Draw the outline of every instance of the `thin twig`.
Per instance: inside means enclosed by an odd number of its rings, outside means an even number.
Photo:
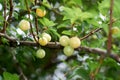
[[[38,42],[33,32],[32,23],[30,21],[30,27],[31,33],[33,37],[37,44],[37,42]],[[26,7],[28,11],[28,14],[30,20],[30,8],[29,8],[27,0],[25,0]]]
[[[11,19],[13,11],[13,1],[11,0],[9,0],[10,8],[9,13],[9,15],[6,21],[6,18],[7,14],[6,13],[7,5],[6,0],[4,0],[4,24],[2,32],[5,33],[6,33],[6,29]]]
[[[9,14],[7,21],[8,23],[10,21],[12,16],[13,10],[13,1],[11,0],[9,0],[10,7]]]
[[[7,17],[6,13],[7,5],[6,0],[4,0],[4,23],[2,32],[5,33],[6,29],[7,22],[6,19],[6,15]]]
[[[37,37],[39,33],[38,24],[38,18],[39,17],[35,16],[35,26],[37,35]],[[35,0],[35,6],[37,4],[37,0]],[[36,38],[39,39],[39,37]],[[35,11],[36,13],[36,8]]]
[[[83,37],[79,39],[82,40],[83,40],[94,34],[94,33],[99,31],[103,29],[102,28],[98,28],[92,31]]]
[[[37,0],[35,0],[35,6],[37,4]]]

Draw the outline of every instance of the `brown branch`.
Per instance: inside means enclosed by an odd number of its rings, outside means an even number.
[[[3,30],[1,32],[5,33],[6,29],[7,22],[6,19],[7,14],[6,16],[7,5],[6,0],[4,0],[4,19]]]
[[[36,27],[36,32],[38,37],[39,29],[38,29],[38,19],[37,16],[35,16],[35,27]],[[37,4],[37,0],[35,0],[35,6]],[[34,12],[36,12],[36,8]],[[37,38],[39,38],[37,37]]]
[[[33,32],[32,23],[30,21],[30,27],[31,33],[33,37],[37,44],[37,42],[38,42]],[[28,11],[28,14],[30,20],[30,8],[29,8],[27,0],[25,0],[26,7]]]
[[[38,28],[38,20],[36,16],[35,19],[35,24],[36,30],[37,36],[39,31]]]
[[[35,6],[37,4],[37,0],[35,0]]]
[[[35,42],[31,41],[19,41],[17,39],[9,37],[8,35],[1,33],[0,32],[0,36],[5,38],[9,40],[8,43],[13,45],[10,46],[38,46],[39,44]],[[95,48],[83,47],[82,46],[76,49],[77,50],[83,50],[87,52],[101,55],[105,55],[108,53],[106,52],[108,51],[97,48]],[[43,47],[47,47],[53,49],[59,49],[63,48],[60,44],[59,42],[50,42],[45,46]],[[120,56],[116,55],[118,54],[112,53],[108,56],[112,58],[119,63],[120,63]],[[19,42],[19,44],[17,43]]]
[[[77,49],[83,50],[87,52],[93,53],[101,55],[106,55],[107,53],[107,51],[105,50],[103,50],[99,48],[93,48],[85,47],[81,47]],[[120,56],[114,53],[112,53],[107,57],[110,57],[119,63],[120,63]]]
[[[4,0],[4,23],[3,30],[0,32],[6,33],[6,29],[11,19],[13,11],[13,1],[11,0],[9,0],[10,7],[8,19],[6,21],[6,18],[7,14],[6,15],[7,5],[6,0]]]
[[[98,28],[92,31],[83,37],[79,39],[82,40],[83,40],[94,34],[94,33],[99,31],[103,29],[102,28]]]
[[[109,27],[108,31],[109,29],[109,31],[107,45],[107,55],[109,56],[111,54],[112,42],[112,32],[111,31],[114,20],[112,19],[113,13],[113,5],[114,1],[113,3],[114,0],[111,0],[110,3],[110,21],[108,29]],[[102,64],[103,64],[104,59],[106,55],[101,55],[99,64],[95,71],[92,72],[90,78],[91,76],[91,80],[95,80],[95,77],[97,73],[98,73],[100,69]],[[119,62],[119,59],[118,60]]]
[[[9,0],[10,7],[9,14],[7,21],[8,23],[10,21],[12,16],[13,10],[13,1],[11,0]]]
[[[39,33],[38,24],[38,19],[36,15],[35,17],[35,24],[37,36],[38,36]],[[37,4],[37,0],[35,0],[35,6]],[[36,13],[36,8],[35,11]],[[38,37],[36,38],[39,39]]]
[[[113,25],[113,18],[112,20],[113,12],[113,8],[114,0],[111,0],[110,5],[110,19],[109,30],[108,39],[107,46],[107,50],[108,56],[111,52],[112,44],[112,34],[111,30]]]
[[[13,41],[16,40],[16,39],[9,36],[3,33],[0,33],[0,37],[3,37],[9,40],[9,41]]]

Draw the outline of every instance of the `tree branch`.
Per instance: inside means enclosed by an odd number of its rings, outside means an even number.
[[[30,27],[31,33],[33,37],[37,44],[37,42],[38,42],[36,38],[35,37],[34,33],[33,32],[32,23],[30,21]],[[26,7],[28,11],[28,14],[30,20],[30,8],[29,8],[27,0],[25,0]]]
[[[3,24],[4,22],[3,26],[3,30],[1,32],[5,33],[7,23],[6,18],[7,15],[6,14],[7,5],[6,0],[4,0],[4,20]]]
[[[9,0],[10,7],[9,14],[7,21],[9,22],[11,19],[13,11],[13,1],[11,0]]]
[[[39,46],[39,44],[35,42],[31,41],[20,41],[14,38],[8,36],[8,35],[1,33],[0,32],[0,36],[5,38],[9,40],[8,43],[12,45],[10,46]],[[83,50],[87,52],[101,55],[105,55],[108,53],[106,52],[108,51],[97,48],[94,48],[84,47],[82,46],[76,49],[77,50]],[[59,42],[50,42],[44,47],[47,47],[53,49],[61,49],[64,47],[61,46]],[[116,55],[118,54],[112,53],[108,56],[110,57],[119,63],[120,63],[120,56]],[[19,45],[18,43],[19,41]]]
[[[94,33],[99,31],[103,29],[102,28],[98,28],[92,31],[83,37],[79,39],[82,40],[83,40],[94,34]]]
[[[7,13],[6,15],[7,5],[6,0],[4,0],[4,23],[3,30],[0,32],[6,33],[6,29],[11,19],[13,11],[13,1],[11,0],[9,0],[10,8],[9,13],[9,15],[6,21]]]
[[[107,50],[108,56],[111,52],[112,44],[112,32],[111,31],[113,23],[113,18],[112,20],[113,12],[113,8],[114,0],[111,0],[110,3],[110,22],[108,30],[109,29],[108,39],[107,46]]]

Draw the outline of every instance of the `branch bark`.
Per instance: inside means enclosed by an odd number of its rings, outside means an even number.
[[[8,39],[8,43],[12,45],[10,46],[39,46],[39,44],[35,42],[31,41],[20,41],[14,38],[8,36],[8,35],[1,33],[0,32],[0,36],[5,38]],[[99,48],[91,48],[82,46],[76,49],[77,50],[83,50],[87,52],[101,55],[106,55],[107,53],[107,51],[105,50],[103,50]],[[60,44],[59,42],[50,42],[45,46],[43,47],[47,47],[53,49],[62,49],[63,48]],[[120,63],[120,56],[115,53],[112,53],[108,56],[110,57],[119,63]],[[18,43],[19,41],[19,45]]]
[[[33,37],[37,44],[37,42],[38,42],[36,38],[35,37],[32,26],[32,23],[30,21],[30,27],[31,33]],[[26,0],[25,0],[26,7],[28,11],[28,14],[30,20],[30,9],[28,5],[28,1]]]
[[[12,17],[13,9],[13,1],[11,0],[9,0],[10,7],[8,19],[7,17],[7,13],[6,12],[7,8],[7,4],[6,0],[4,0],[4,24],[3,28],[1,32],[6,33],[6,29]],[[6,20],[6,18],[7,18],[7,19]]]
[[[82,40],[83,40],[94,34],[94,33],[99,31],[103,29],[102,28],[98,28],[92,31],[88,34],[81,38],[79,39]]]
[[[4,18],[4,20],[3,24],[4,22],[3,26],[3,30],[1,32],[5,33],[6,28],[7,24],[6,17],[7,16],[6,13],[7,5],[6,0],[4,0],[4,16],[3,14]]]
[[[108,28],[109,30],[108,39],[107,46],[107,50],[108,56],[111,52],[112,44],[112,34],[111,30],[113,25],[113,19],[112,18],[113,14],[113,10],[114,0],[111,0],[110,3],[110,23]]]

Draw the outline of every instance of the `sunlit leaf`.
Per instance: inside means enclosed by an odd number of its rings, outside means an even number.
[[[41,18],[43,19],[39,19],[39,20],[42,24],[43,25],[46,27],[56,26],[55,25],[57,24],[53,22],[53,21],[46,18]]]
[[[4,72],[3,75],[4,80],[19,80],[19,76],[16,74],[12,74],[8,72]]]

